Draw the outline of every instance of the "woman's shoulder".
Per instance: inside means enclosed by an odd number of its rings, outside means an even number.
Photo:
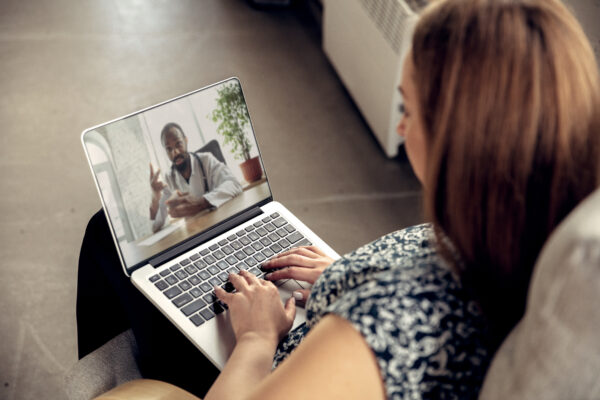
[[[464,290],[447,265],[436,252],[431,225],[419,225],[389,234],[346,256],[326,270],[329,276],[323,277],[327,285],[316,286],[311,295],[309,324],[313,324],[329,312],[339,315],[353,324],[363,335],[377,357],[388,393],[409,397],[416,394],[441,390],[451,397],[457,393],[463,395],[479,389],[488,360],[485,344],[485,322],[475,303]],[[441,380],[447,382],[445,390],[438,385]]]
[[[402,267],[406,268],[414,265],[416,261],[426,259],[438,263],[437,253],[433,244],[434,238],[431,224],[420,224],[390,233],[343,256],[325,271],[326,275],[338,273],[352,274],[395,269]]]

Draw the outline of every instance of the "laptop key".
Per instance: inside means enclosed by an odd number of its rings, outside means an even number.
[[[275,233],[280,237],[283,238],[287,236],[288,234],[288,233],[285,229],[281,228],[282,229],[278,229]]]
[[[181,309],[182,312],[187,316],[188,316],[196,312],[205,306],[206,306],[206,302],[205,302],[201,299],[196,299],[191,303]]]
[[[202,297],[202,298],[208,305],[212,304],[215,300],[216,299],[213,293],[209,293]]]
[[[280,236],[275,233],[272,233],[268,235],[268,237],[272,242],[276,242],[280,240],[281,238]]]
[[[194,255],[190,256],[190,260],[193,261],[195,261],[199,259],[200,255],[196,254],[192,254]]]
[[[195,266],[191,265],[188,266],[184,268],[187,273],[191,275],[196,273],[198,270]]]
[[[256,242],[251,244],[252,248],[253,248],[257,251],[262,249],[263,248],[265,247],[261,244],[262,243]]]
[[[248,255],[252,255],[251,254],[255,253],[255,250],[250,246],[247,247],[242,250]]]
[[[259,239],[261,240],[259,241],[262,245],[266,247],[267,246],[271,245],[272,243],[272,241],[268,238],[264,237],[266,238]]]
[[[277,227],[279,228],[287,224],[287,220],[286,222],[282,217],[275,219],[272,223]]]
[[[200,289],[196,287],[197,288],[193,288],[189,293],[195,298],[201,297],[200,296],[204,293]]]
[[[257,262],[254,257],[251,256],[245,260],[245,263],[250,267],[251,267],[257,264]]]
[[[228,246],[224,246],[221,250],[227,255],[229,255],[234,252],[234,250],[231,246],[227,245]]]
[[[208,250],[210,249],[204,249],[200,251],[199,254],[200,256],[204,256],[208,255],[210,251]]]
[[[236,231],[236,235],[239,237],[244,236],[246,234],[245,230],[241,230],[237,232]]]
[[[185,291],[189,290],[192,286],[189,282],[185,281],[182,281],[178,286],[184,291]]]
[[[185,259],[180,262],[181,266],[185,266],[191,263],[191,260],[187,259]]]
[[[220,250],[216,250],[212,255],[217,259],[219,260],[225,257],[225,254]]]
[[[229,266],[229,264],[224,260],[220,260],[216,265],[222,270],[226,270]]]
[[[304,238],[302,234],[298,232],[294,232],[286,237],[287,240],[292,244]]]
[[[281,215],[277,212],[274,213],[269,216],[274,219],[279,217]]]
[[[256,222],[252,225],[257,228],[261,226],[262,224],[263,226],[263,222],[259,221]]]
[[[292,225],[288,224],[283,227],[283,228],[290,233],[294,232],[296,230]]]
[[[204,318],[199,314],[195,314],[194,316],[190,317],[190,321],[197,327],[201,325],[204,321],[205,322]]]
[[[195,275],[194,275],[190,277],[188,281],[189,283],[195,286],[201,283],[201,279],[199,278]]]
[[[214,287],[214,286],[218,286],[222,283],[219,278],[215,277],[212,277],[209,281],[210,284]]]
[[[204,271],[200,271],[197,275],[201,280],[205,281],[209,279],[211,275],[209,274],[207,270],[202,270]]]
[[[307,239],[305,238],[295,244],[296,247],[305,246],[310,246],[313,244]]]
[[[258,253],[257,253],[253,256],[259,263],[265,260],[266,259],[264,255],[263,256],[260,252]]]
[[[201,310],[200,313],[205,320],[207,321],[214,317],[216,315],[209,309],[208,308]]]
[[[155,275],[154,275],[149,278],[150,282],[154,283],[155,282],[159,280],[160,278],[161,277],[157,274]]]
[[[206,282],[204,282],[199,286],[203,291],[205,293],[209,293],[213,291],[213,286]]]
[[[247,254],[243,251],[239,251],[234,254],[234,255],[237,259],[241,261],[247,257]]]
[[[203,260],[205,263],[209,265],[214,263],[217,260],[211,255],[207,255]]]
[[[181,271],[178,271],[174,274],[181,280],[186,279],[189,275],[183,270],[179,270]]]
[[[171,272],[172,271],[176,271],[181,268],[181,265],[178,263],[170,267]]]
[[[191,301],[192,300],[192,296],[190,294],[186,293],[185,293],[171,301],[173,302],[173,304],[179,308],[180,308]]]
[[[223,282],[228,282],[228,276],[229,276],[228,272],[224,271],[218,275],[219,279]]]
[[[217,245],[219,244],[214,244],[210,246],[209,245],[209,249],[212,251],[213,251],[217,250],[219,246]]]
[[[165,281],[171,285],[172,285],[176,284],[179,280],[174,275],[170,275],[165,278]]]
[[[268,231],[264,228],[262,227],[258,229],[257,228],[256,232],[258,235],[262,237],[268,234]]]
[[[269,248],[273,251],[273,252],[277,254],[278,253],[282,251],[282,247],[279,244],[275,243]]]
[[[156,282],[155,285],[158,289],[162,291],[168,287],[170,286],[165,282],[161,280],[161,281]]]
[[[250,226],[245,227],[245,231],[248,232],[250,232],[254,230],[256,228],[252,225],[248,225]]]
[[[251,232],[248,234],[248,238],[252,241],[255,241],[259,239],[261,237],[255,232]]]
[[[243,247],[240,242],[236,240],[237,241],[235,241],[231,243],[231,247],[235,250],[239,250]]]
[[[228,240],[226,239],[224,239],[220,241],[217,243],[221,246],[225,246],[224,245],[228,244]]]
[[[265,223],[271,220],[271,217],[267,216],[268,217],[263,218],[261,221]]]
[[[241,239],[239,240],[242,245],[245,246],[249,245],[252,242],[246,237],[241,237],[243,238],[239,238]]]
[[[276,230],[276,228],[272,223],[269,223],[264,226],[264,228],[269,232],[274,232],[272,231]]]
[[[182,293],[181,289],[180,289],[176,286],[174,286],[164,292],[165,296],[170,299],[171,299],[178,295]]]
[[[285,239],[286,238],[282,239],[278,242],[276,243],[279,244],[282,248],[286,249],[285,248],[289,247],[290,243]]]
[[[266,248],[260,252],[267,258],[269,258],[275,255],[275,253],[268,248]]]
[[[220,272],[219,267],[218,269],[216,265],[211,265],[208,269],[208,270],[213,276],[218,274]]]
[[[168,269],[166,269],[162,271],[161,270],[160,275],[164,277],[170,274],[172,272]]]
[[[237,236],[234,234],[231,235],[226,238],[230,241],[230,242],[236,240]]]
[[[238,259],[237,258],[233,256],[230,256],[226,258],[226,260],[229,265],[233,265],[237,263]]]
[[[236,268],[239,270],[237,271],[246,270],[250,267],[245,263],[245,262],[241,262],[236,265]]]

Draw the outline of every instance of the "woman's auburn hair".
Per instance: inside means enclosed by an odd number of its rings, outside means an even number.
[[[595,189],[599,181],[600,117],[600,91],[598,69],[592,49],[577,21],[562,4],[554,0],[443,0],[431,4],[423,13],[413,34],[412,57],[428,149],[425,182],[424,208],[427,217],[433,221],[441,252],[452,262],[466,286],[472,290],[489,320],[496,346],[523,315],[529,282],[535,261],[549,234],[578,203]],[[450,256],[456,251],[460,254],[460,263]]]

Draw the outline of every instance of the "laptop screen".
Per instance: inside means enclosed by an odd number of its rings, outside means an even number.
[[[85,131],[82,140],[123,264],[128,271],[160,253],[194,236],[271,197],[270,191],[240,84],[235,77]]]

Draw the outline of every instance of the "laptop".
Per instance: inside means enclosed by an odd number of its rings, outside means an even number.
[[[316,245],[335,260],[339,255],[279,202],[274,201],[239,80],[230,78],[86,130],[81,134],[82,142],[103,206],[124,272],[138,289],[219,369],[223,368],[233,349],[235,341],[226,306],[215,298],[213,288],[216,284],[232,292],[227,275],[245,269],[262,278],[261,263],[275,255],[297,246]],[[294,290],[309,287],[307,283],[291,279],[275,283],[284,302]],[[298,306],[294,328],[306,320],[306,311]]]

